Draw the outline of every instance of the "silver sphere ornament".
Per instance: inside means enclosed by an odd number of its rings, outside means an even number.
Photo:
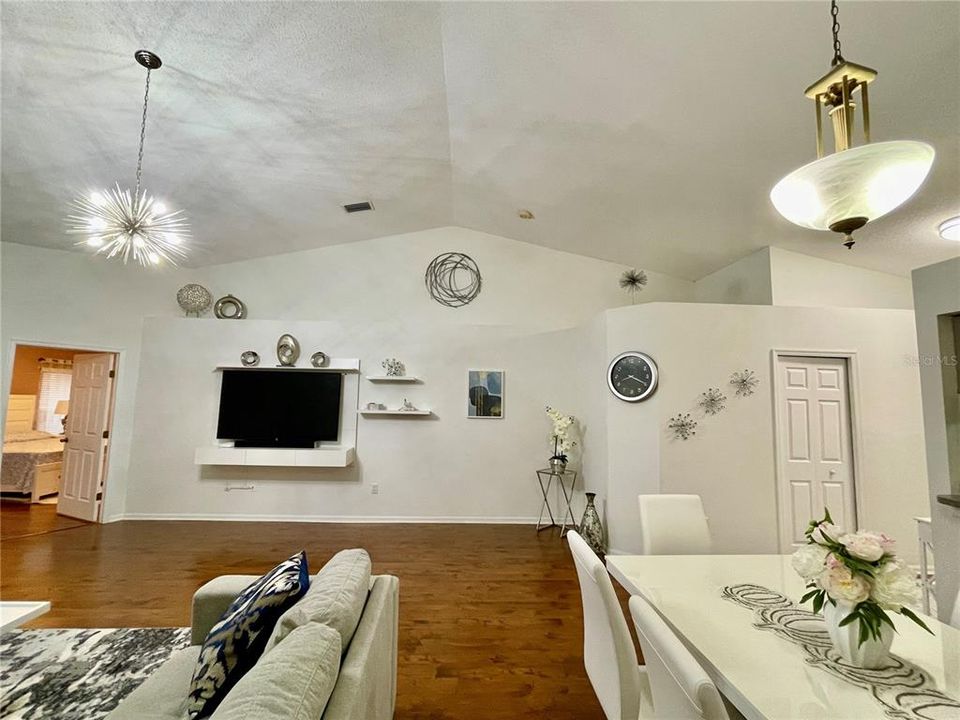
[[[191,283],[181,287],[177,294],[177,301],[179,305],[184,311],[187,316],[193,315],[198,317],[209,308],[213,301],[212,294],[203,286],[195,283]]]

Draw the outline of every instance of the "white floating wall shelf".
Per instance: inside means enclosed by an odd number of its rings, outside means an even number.
[[[364,416],[378,416],[382,417],[386,416],[393,417],[424,417],[433,415],[432,410],[424,409],[419,409],[414,411],[396,410],[368,410],[364,409],[359,412]]]
[[[395,376],[377,375],[375,376],[366,376],[366,379],[371,382],[378,383],[417,383],[422,381],[418,376]]]
[[[360,367],[360,359],[345,359],[331,358],[326,366],[318,368],[308,365],[295,366],[291,367],[272,364],[268,361],[256,366],[230,365],[219,365],[215,367],[215,371],[231,370],[258,371],[299,372],[334,372],[346,374],[359,373]]]

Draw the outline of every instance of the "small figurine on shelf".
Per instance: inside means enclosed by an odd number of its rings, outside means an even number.
[[[405,367],[402,362],[394,358],[390,358],[383,360],[381,364],[385,372],[388,377],[401,377],[405,375]]]
[[[411,403],[408,399],[404,398],[402,406],[400,407],[400,411],[409,412],[413,412],[418,411],[418,408]]]

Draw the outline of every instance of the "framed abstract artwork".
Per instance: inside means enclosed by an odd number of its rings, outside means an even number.
[[[468,370],[467,397],[467,418],[503,419],[504,411],[504,370]]]

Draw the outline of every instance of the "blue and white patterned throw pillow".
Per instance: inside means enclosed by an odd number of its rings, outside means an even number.
[[[209,716],[244,674],[256,664],[279,617],[305,594],[310,584],[306,554],[301,550],[255,581],[240,594],[210,631],[203,644],[191,683],[187,706],[190,718],[203,718]]]

